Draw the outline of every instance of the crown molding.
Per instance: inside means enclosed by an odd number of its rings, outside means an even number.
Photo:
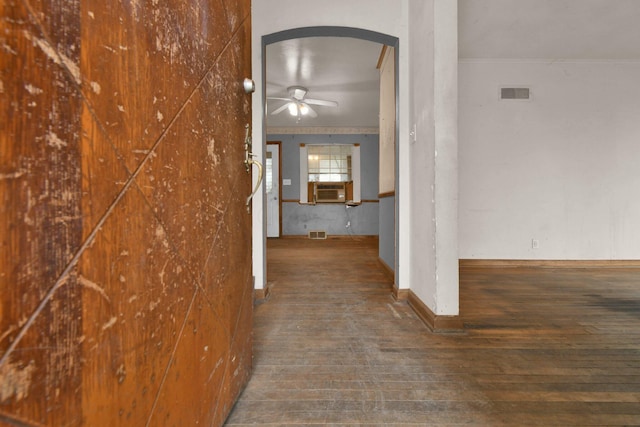
[[[379,127],[267,127],[266,131],[268,135],[289,134],[320,135],[332,135],[365,134],[379,134]]]

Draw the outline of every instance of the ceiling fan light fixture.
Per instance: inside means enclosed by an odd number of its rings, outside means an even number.
[[[269,114],[272,115],[277,115],[288,109],[291,116],[296,117],[298,121],[304,116],[314,118],[318,117],[318,114],[311,105],[317,105],[325,107],[337,107],[339,104],[335,101],[319,99],[305,98],[309,90],[301,86],[291,86],[287,88],[289,94],[289,98],[279,97],[267,97],[267,100],[287,101]]]
[[[291,97],[297,100],[302,100],[306,95],[308,91],[308,89],[304,87],[300,86],[291,86],[286,89]]]

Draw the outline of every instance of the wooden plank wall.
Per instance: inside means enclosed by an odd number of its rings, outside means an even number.
[[[252,300],[250,222],[243,203],[251,182],[242,165],[244,124],[250,121],[250,96],[242,92],[242,78],[250,75],[250,4],[249,0],[129,1],[69,0],[65,1],[3,0],[0,28],[0,218],[0,422],[28,425],[221,425],[250,373]]]

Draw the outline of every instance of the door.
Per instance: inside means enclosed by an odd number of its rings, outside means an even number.
[[[280,143],[267,142],[266,166],[266,175],[265,180],[267,204],[267,237],[280,237],[281,223],[280,206],[281,196],[280,161]]]
[[[0,425],[93,426],[119,426],[222,425],[251,372],[252,279],[251,272],[251,217],[245,205],[252,183],[244,164],[245,124],[251,122],[251,96],[243,92],[243,77],[250,77],[250,0],[199,2],[196,14],[192,2],[110,2],[79,0],[54,7],[50,2],[3,2],[0,30],[3,38],[0,59],[0,255]]]

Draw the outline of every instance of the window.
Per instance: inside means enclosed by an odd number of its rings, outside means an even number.
[[[351,159],[352,145],[313,145],[307,147],[308,182],[347,182],[351,181],[352,170],[351,163]]]
[[[360,144],[310,145],[300,144],[300,203],[314,203],[320,201],[317,192],[320,183],[348,183],[341,187],[345,189],[344,197],[329,198],[334,202],[340,200],[349,203],[361,203],[360,168]],[[324,184],[323,188],[329,189],[328,184]],[[336,190],[332,186],[330,190]],[[314,190],[316,193],[314,198]]]

